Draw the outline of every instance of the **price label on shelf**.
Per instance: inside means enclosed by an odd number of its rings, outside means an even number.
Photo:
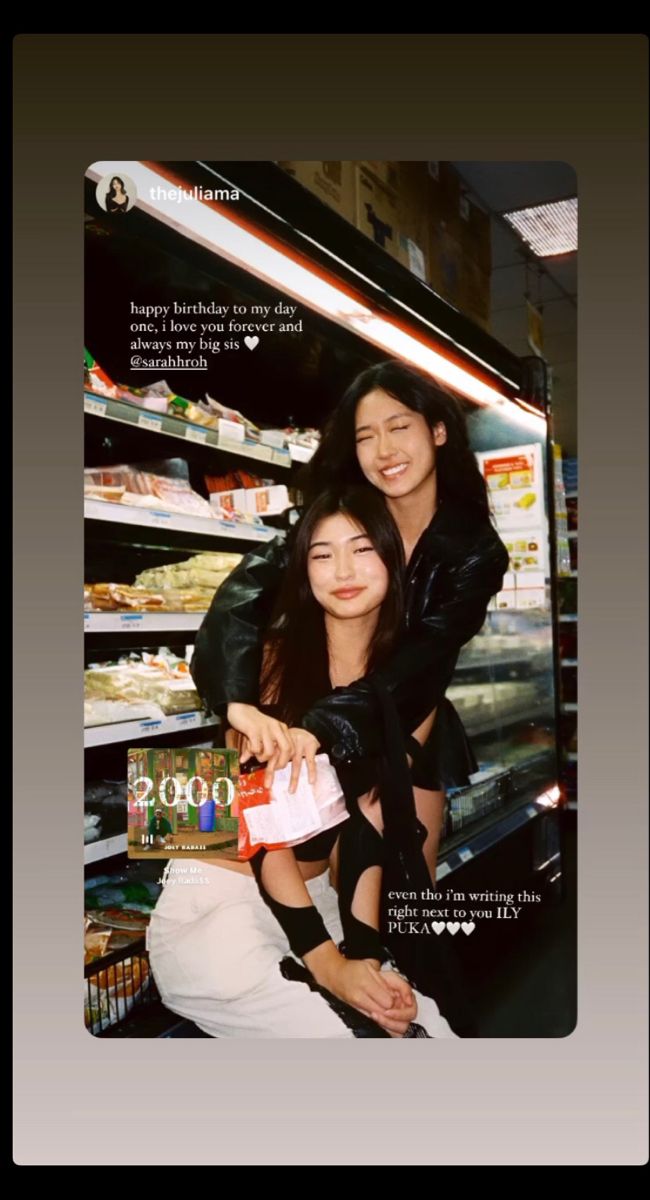
[[[107,411],[107,401],[102,399],[85,395],[84,398],[84,411],[96,415],[105,416]]]
[[[474,857],[473,852],[467,847],[463,847],[458,850],[458,855],[462,862],[466,862],[470,860]]]
[[[149,719],[151,720],[143,720],[139,722],[140,729],[144,732],[150,732],[162,726],[162,720]]]
[[[204,430],[196,428],[188,427],[185,434],[186,440],[197,443],[202,444],[206,443],[207,439],[207,432]]]
[[[163,423],[162,418],[150,415],[145,413],[141,413],[138,418],[137,426],[157,432],[161,432]]]
[[[154,525],[162,527],[168,527],[172,517],[171,513],[160,510],[143,510],[148,512],[151,522]]]
[[[121,613],[119,616],[120,627],[124,628],[133,626],[142,623],[144,614],[140,613]]]
[[[201,713],[197,711],[193,712],[180,714],[176,715],[176,723],[184,727],[189,726],[199,726],[201,718]]]
[[[529,818],[535,818],[538,814],[538,810],[532,805],[528,805],[526,808],[526,812]]]

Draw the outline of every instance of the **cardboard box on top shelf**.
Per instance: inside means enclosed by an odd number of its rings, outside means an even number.
[[[355,164],[371,175],[382,184],[396,191],[400,190],[402,171],[405,164],[393,161],[366,161]]]
[[[387,251],[393,258],[399,258],[399,225],[397,196],[395,192],[381,183],[360,164],[355,164],[356,206],[355,224],[358,229]]]
[[[427,208],[429,216],[429,224],[439,228],[458,243],[462,243],[463,233],[461,210],[461,183],[459,175],[450,163],[443,161],[433,163],[426,163]]]
[[[355,193],[356,189],[355,164],[351,162],[341,161],[313,162],[297,161],[281,161],[277,164],[319,198],[337,211],[351,223],[355,223],[356,215]]]
[[[428,232],[428,250],[429,282],[434,291],[457,308],[461,309],[464,281],[464,260],[462,246],[446,230],[443,223],[431,222]]]
[[[473,257],[464,256],[461,277],[460,301],[458,307],[477,324],[488,332],[490,328],[490,274],[483,271]]]
[[[429,193],[427,167],[424,162],[407,162],[399,163],[399,184],[397,190],[397,205],[399,233],[398,257],[408,269],[428,283],[430,274],[428,225],[429,219]]]
[[[483,274],[489,276],[491,269],[491,226],[489,213],[484,211],[469,197],[461,196],[461,236],[460,240],[467,258],[472,261]]]

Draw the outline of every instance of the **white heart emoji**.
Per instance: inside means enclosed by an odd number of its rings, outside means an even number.
[[[460,927],[459,922],[447,922],[447,929],[451,934],[455,935],[459,931]]]
[[[259,336],[246,336],[244,340],[246,345],[249,350],[255,349],[259,342]]]
[[[476,927],[475,922],[471,921],[472,922],[463,922],[461,926],[462,930],[466,935],[470,935]]]
[[[441,934],[445,929],[446,927],[444,922],[433,922],[432,927],[434,931],[437,935]]]

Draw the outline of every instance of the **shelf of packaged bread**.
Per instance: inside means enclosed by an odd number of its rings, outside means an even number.
[[[212,727],[220,723],[215,715],[207,715],[201,711],[193,711],[155,718],[146,718],[101,725],[87,726],[84,730],[84,748],[124,742],[139,742],[144,738],[177,733],[188,730]]]
[[[97,612],[85,611],[84,616],[84,633],[115,633],[134,632],[138,633],[189,632],[197,632],[202,622],[206,612],[138,612],[130,611],[108,612]]]
[[[272,540],[277,535],[277,530],[243,523],[236,524],[216,518],[203,517],[158,509],[133,506],[109,501],[86,498],[84,502],[84,517],[88,520],[95,520],[144,528],[153,528],[167,530],[171,532],[191,533],[214,538],[238,541],[264,542]]]
[[[121,834],[85,844],[84,849],[84,863],[88,864],[96,862],[120,853],[127,853],[128,849],[128,834]]]
[[[227,438],[217,430],[186,421],[179,418],[151,411],[130,403],[105,397],[84,391],[84,411],[89,414],[164,435],[224,452],[235,454],[286,469],[291,469],[293,457],[289,447],[279,447],[251,441],[247,439]]]

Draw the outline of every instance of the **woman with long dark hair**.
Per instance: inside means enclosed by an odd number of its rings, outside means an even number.
[[[249,863],[199,860],[208,885],[195,894],[167,880],[150,925],[150,959],[165,1004],[218,1036],[353,1036],[455,1036],[433,1000],[412,990],[408,982],[393,970],[380,933],[380,904],[384,850],[383,838],[365,813],[359,773],[342,770],[350,819],[291,849],[258,850]],[[289,732],[306,704],[337,682],[345,685],[385,662],[398,636],[402,614],[402,541],[379,495],[363,486],[325,492],[307,509],[294,540],[283,589],[266,635],[261,691],[266,713],[273,712]],[[325,879],[328,867],[336,867],[339,912],[335,894]],[[313,770],[332,771],[321,755]],[[301,976],[300,958],[309,971]]]
[[[129,198],[126,192],[123,180],[119,177],[112,177],[109,190],[106,195],[106,210],[110,213],[121,213],[128,211],[129,202]]]
[[[446,787],[466,785],[477,766],[457,712],[445,696],[461,649],[483,626],[490,598],[500,590],[509,555],[491,523],[485,483],[469,444],[464,416],[458,401],[424,372],[396,359],[368,368],[352,382],[327,423],[302,487],[307,501],[328,485],[366,481],[381,493],[401,535],[405,559],[403,636],[381,668],[346,686],[335,687],[307,707],[290,737],[285,724],[258,709],[262,635],[283,579],[289,548],[283,537],[248,555],[218,591],[198,633],[191,669],[198,690],[208,706],[247,738],[253,754],[269,764],[269,774],[292,759],[296,773],[304,757],[311,770],[317,750],[326,752],[335,768],[385,760],[387,727],[407,738],[431,715],[435,717],[423,751],[408,743],[414,765],[410,788],[399,769],[400,747],[388,746],[392,761],[390,794],[394,801],[385,838],[395,856],[385,876],[396,886],[420,891],[434,880]],[[403,938],[394,944],[396,960],[424,982],[437,953],[447,954],[442,944],[425,947],[420,939]],[[462,1005],[462,988],[453,988],[457,1008]]]

